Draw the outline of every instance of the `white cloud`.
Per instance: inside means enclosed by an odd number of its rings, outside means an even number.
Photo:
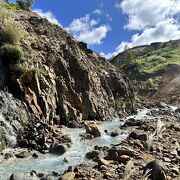
[[[75,38],[88,44],[89,45],[97,44],[101,44],[102,43],[102,39],[106,37],[107,34],[110,29],[110,26],[108,25],[99,25],[99,20],[92,19],[90,16],[90,14],[88,14],[78,19],[74,19],[71,23],[66,29],[67,30],[72,33],[75,37]]]
[[[54,14],[50,11],[44,12],[40,9],[34,9],[33,12],[35,12],[41,16],[41,17],[45,18],[50,22],[54,24],[56,24],[60,26],[61,26],[61,25],[57,19],[56,18]]]
[[[132,35],[131,40],[132,41],[126,42],[124,41],[120,43],[120,44],[113,53],[109,53],[112,55],[117,55],[118,53],[123,51],[125,46],[132,47],[147,44],[149,44],[153,42],[162,42],[176,39],[180,39],[180,0],[124,0],[119,0],[118,4],[117,2],[115,6],[115,7],[119,9],[123,14],[128,16],[127,22],[124,27],[126,29],[132,30],[136,30],[137,32],[136,34]]]
[[[102,10],[98,9],[97,9],[93,11],[94,14],[101,15],[102,14]]]
[[[102,39],[106,37],[107,32],[109,31],[109,27],[105,25],[103,25],[101,26],[88,31],[81,32],[78,37],[79,40],[87,43],[90,45],[91,43],[91,45],[94,44],[100,44],[102,43]]]

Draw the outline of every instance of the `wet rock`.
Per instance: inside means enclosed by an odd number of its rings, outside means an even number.
[[[14,155],[18,158],[25,158],[29,156],[29,152],[24,150],[25,151],[22,151]]]
[[[50,149],[50,153],[61,155],[65,153],[67,151],[68,147],[66,145],[62,144],[56,144]]]
[[[148,176],[149,174],[148,178],[152,180],[163,180],[167,179],[165,177],[165,172],[162,166],[158,164],[159,163],[155,160],[150,162],[145,166],[143,173],[143,174],[147,173]],[[149,172],[147,171],[150,170]]]
[[[69,161],[65,156],[63,160],[63,161],[67,163],[69,162]]]
[[[91,159],[97,158],[100,152],[98,150],[94,150],[92,151],[91,151],[87,153],[86,154],[86,158]]]
[[[65,173],[62,177],[61,180],[74,180],[75,177],[75,173],[73,172],[69,172]]]
[[[4,155],[4,159],[8,159],[14,156],[13,155],[12,153],[7,153]]]
[[[176,113],[180,113],[180,107],[178,107],[175,111]]]
[[[58,172],[54,171],[52,173],[53,176],[58,176]]]
[[[113,137],[115,137],[119,135],[119,133],[116,129],[115,131],[112,131],[110,135]]]
[[[94,135],[92,136],[97,137],[101,136],[101,133],[98,128],[96,124],[97,123],[90,124],[86,124],[85,122],[85,127],[87,135],[88,134]]]
[[[36,153],[34,153],[33,152],[32,157],[37,158],[38,158],[38,154]]]
[[[79,126],[78,122],[74,120],[73,121],[69,121],[67,125],[67,127],[72,128],[78,128]]]
[[[93,139],[95,137],[93,135],[85,133],[83,133],[79,135],[83,138],[81,139]]]
[[[146,135],[148,134],[139,134],[133,131],[133,132],[130,133],[128,137],[129,138],[135,139],[139,139],[141,141],[147,141],[148,136]]]
[[[134,119],[135,118],[131,118],[127,120],[121,127],[121,128],[125,127],[134,126],[141,126],[143,124],[142,121]]]

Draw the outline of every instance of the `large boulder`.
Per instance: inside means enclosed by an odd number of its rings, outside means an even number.
[[[165,174],[165,172],[162,166],[155,160],[154,160],[150,162],[144,167],[144,169],[143,174],[147,174],[148,178],[152,180],[164,180],[166,179]]]
[[[65,153],[67,151],[68,147],[67,145],[63,144],[56,144],[50,149],[50,153],[57,154],[57,155],[61,155]]]
[[[85,125],[86,133],[89,134],[93,135],[95,137],[100,137],[101,135],[101,133],[96,124],[97,123],[90,124],[86,124],[85,122]]]

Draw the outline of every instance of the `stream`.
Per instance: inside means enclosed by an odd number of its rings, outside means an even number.
[[[82,163],[86,161],[85,154],[91,150],[92,150],[95,145],[102,146],[111,146],[111,144],[115,144],[118,143],[126,138],[128,134],[122,131],[119,127],[123,122],[125,120],[130,118],[141,119],[153,119],[156,117],[151,116],[150,110],[148,109],[144,109],[138,111],[137,115],[127,117],[126,119],[120,119],[116,118],[111,122],[104,122],[100,124],[97,125],[99,129],[101,132],[101,137],[95,138],[91,140],[81,140],[81,137],[79,135],[85,132],[85,128],[79,128],[71,129],[66,127],[62,128],[63,135],[64,134],[68,134],[70,137],[72,141],[72,146],[68,149],[66,153],[60,156],[49,154],[39,154],[39,158],[37,159],[33,158],[27,159],[17,159],[12,162],[8,164],[4,164],[0,166],[0,179],[4,180],[9,179],[10,175],[14,173],[19,173],[24,172],[26,173],[36,169],[37,172],[41,172],[52,173],[52,171],[56,171],[60,173],[62,173],[70,166],[74,166]],[[108,135],[103,131],[106,129],[109,131],[117,130],[120,132],[120,136],[112,137]],[[68,160],[68,162],[64,162],[64,158]]]

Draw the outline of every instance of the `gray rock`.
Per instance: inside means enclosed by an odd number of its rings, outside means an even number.
[[[68,147],[66,145],[62,144],[56,144],[50,149],[50,153],[57,154],[57,155],[61,155],[65,153],[67,151]]]
[[[97,123],[90,124],[86,124],[85,122],[85,127],[87,135],[88,134],[94,135],[92,136],[97,137],[101,136],[101,133],[98,128],[96,124]]]
[[[143,174],[147,173],[148,176],[149,174],[148,178],[152,180],[163,180],[167,179],[165,177],[165,172],[162,166],[158,164],[159,163],[155,160],[150,162],[145,166],[143,173]],[[149,169],[149,173],[148,171]]]

